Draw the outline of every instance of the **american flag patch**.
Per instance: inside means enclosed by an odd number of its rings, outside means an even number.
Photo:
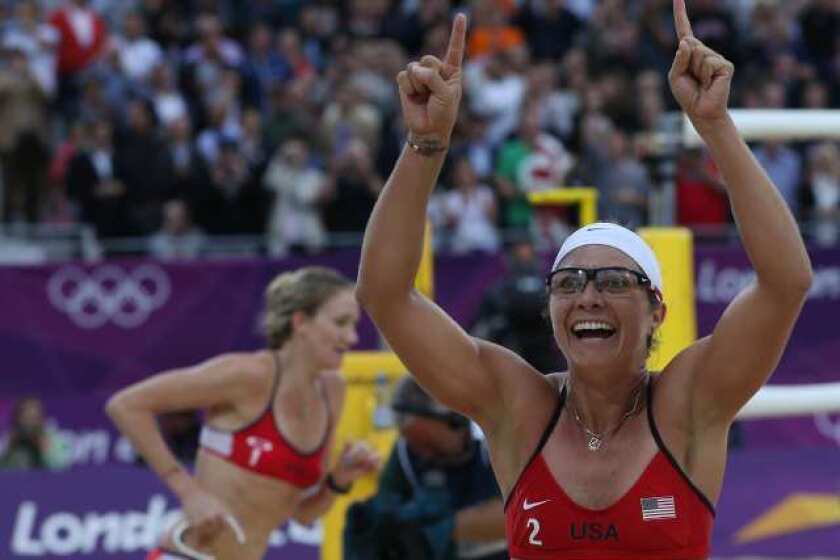
[[[673,496],[665,497],[650,497],[641,499],[642,520],[671,519],[676,518],[675,501]]]

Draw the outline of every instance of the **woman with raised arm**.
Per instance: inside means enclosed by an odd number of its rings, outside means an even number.
[[[163,536],[161,546],[150,553],[148,560],[202,559],[235,560],[257,560],[264,557],[271,531],[291,518],[308,525],[328,510],[337,493],[346,493],[354,480],[378,467],[379,458],[369,447],[358,442],[347,446],[332,471],[328,469],[333,436],[344,403],[345,385],[338,371],[344,353],[357,342],[356,325],[360,315],[350,281],[329,268],[309,267],[278,275],[266,289],[265,331],[269,348],[257,352],[224,354],[192,367],[166,371],[116,393],[106,406],[110,417],[148,464],[180,500],[185,518]],[[168,412],[198,409],[206,411],[194,475],[182,467],[168,448],[156,422],[156,416]]]
[[[674,95],[710,149],[723,175],[743,242],[757,277],[729,306],[711,335],[699,340],[675,357],[659,375],[652,375],[644,368],[654,333],[665,317],[660,269],[653,251],[633,232],[613,224],[592,224],[573,233],[560,248],[546,282],[554,338],[568,361],[569,371],[543,376],[509,350],[469,336],[437,306],[411,289],[420,257],[426,204],[445,157],[461,93],[461,67],[466,29],[465,17],[456,16],[446,58],[424,57],[397,76],[404,119],[409,132],[406,146],[373,212],[364,241],[357,297],[408,369],[438,400],[478,421],[487,436],[495,473],[506,500],[508,546],[512,559],[641,558],[708,558],[714,513],[725,468],[727,433],[737,412],[768,378],[779,360],[810,286],[812,271],[797,225],[774,187],[739,136],[726,109],[733,66],[693,37],[683,0],[674,0],[674,14],[680,42],[669,77]]]

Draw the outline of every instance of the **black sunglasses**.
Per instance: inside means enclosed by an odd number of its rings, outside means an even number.
[[[617,295],[624,294],[637,287],[641,286],[655,292],[648,277],[642,273],[628,268],[620,267],[586,268],[572,267],[558,268],[546,276],[546,285],[550,293],[558,295],[571,295],[582,293],[589,281],[593,281],[596,291]]]

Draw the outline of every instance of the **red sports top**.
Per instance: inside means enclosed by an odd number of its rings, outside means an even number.
[[[648,559],[691,560],[709,558],[710,542],[715,511],[711,503],[693,484],[664,445],[656,427],[652,413],[652,390],[649,382],[647,416],[651,432],[659,449],[640,477],[627,493],[614,504],[602,510],[592,510],[578,505],[569,498],[553,477],[541,453],[559,418],[566,396],[565,387],[560,397],[557,408],[532,458],[520,476],[505,504],[507,536],[511,560],[537,560],[558,559],[569,560]]]
[[[205,425],[202,429],[199,442],[202,448],[211,453],[225,459],[246,470],[283,481],[303,489],[313,489],[321,481],[323,474],[323,457],[326,452],[326,444],[332,422],[329,403],[321,385],[322,393],[327,411],[327,428],[320,444],[312,451],[302,452],[290,443],[283,435],[273,414],[273,405],[280,375],[279,362],[276,366],[274,383],[268,405],[264,411],[255,421],[236,431],[227,431]]]

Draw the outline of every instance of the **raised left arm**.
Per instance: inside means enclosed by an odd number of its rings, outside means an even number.
[[[701,425],[728,424],[746,402],[766,381],[779,362],[811,284],[812,272],[809,258],[795,220],[778,190],[757,162],[737,131],[727,109],[730,84],[734,69],[731,63],[704,45],[693,36],[686,12],[684,0],[674,0],[674,15],[680,42],[669,77],[673,93],[705,142],[722,174],[743,245],[756,273],[756,278],[727,308],[711,335],[696,343],[685,352],[693,355],[689,362],[696,364],[689,384],[692,418]]]

